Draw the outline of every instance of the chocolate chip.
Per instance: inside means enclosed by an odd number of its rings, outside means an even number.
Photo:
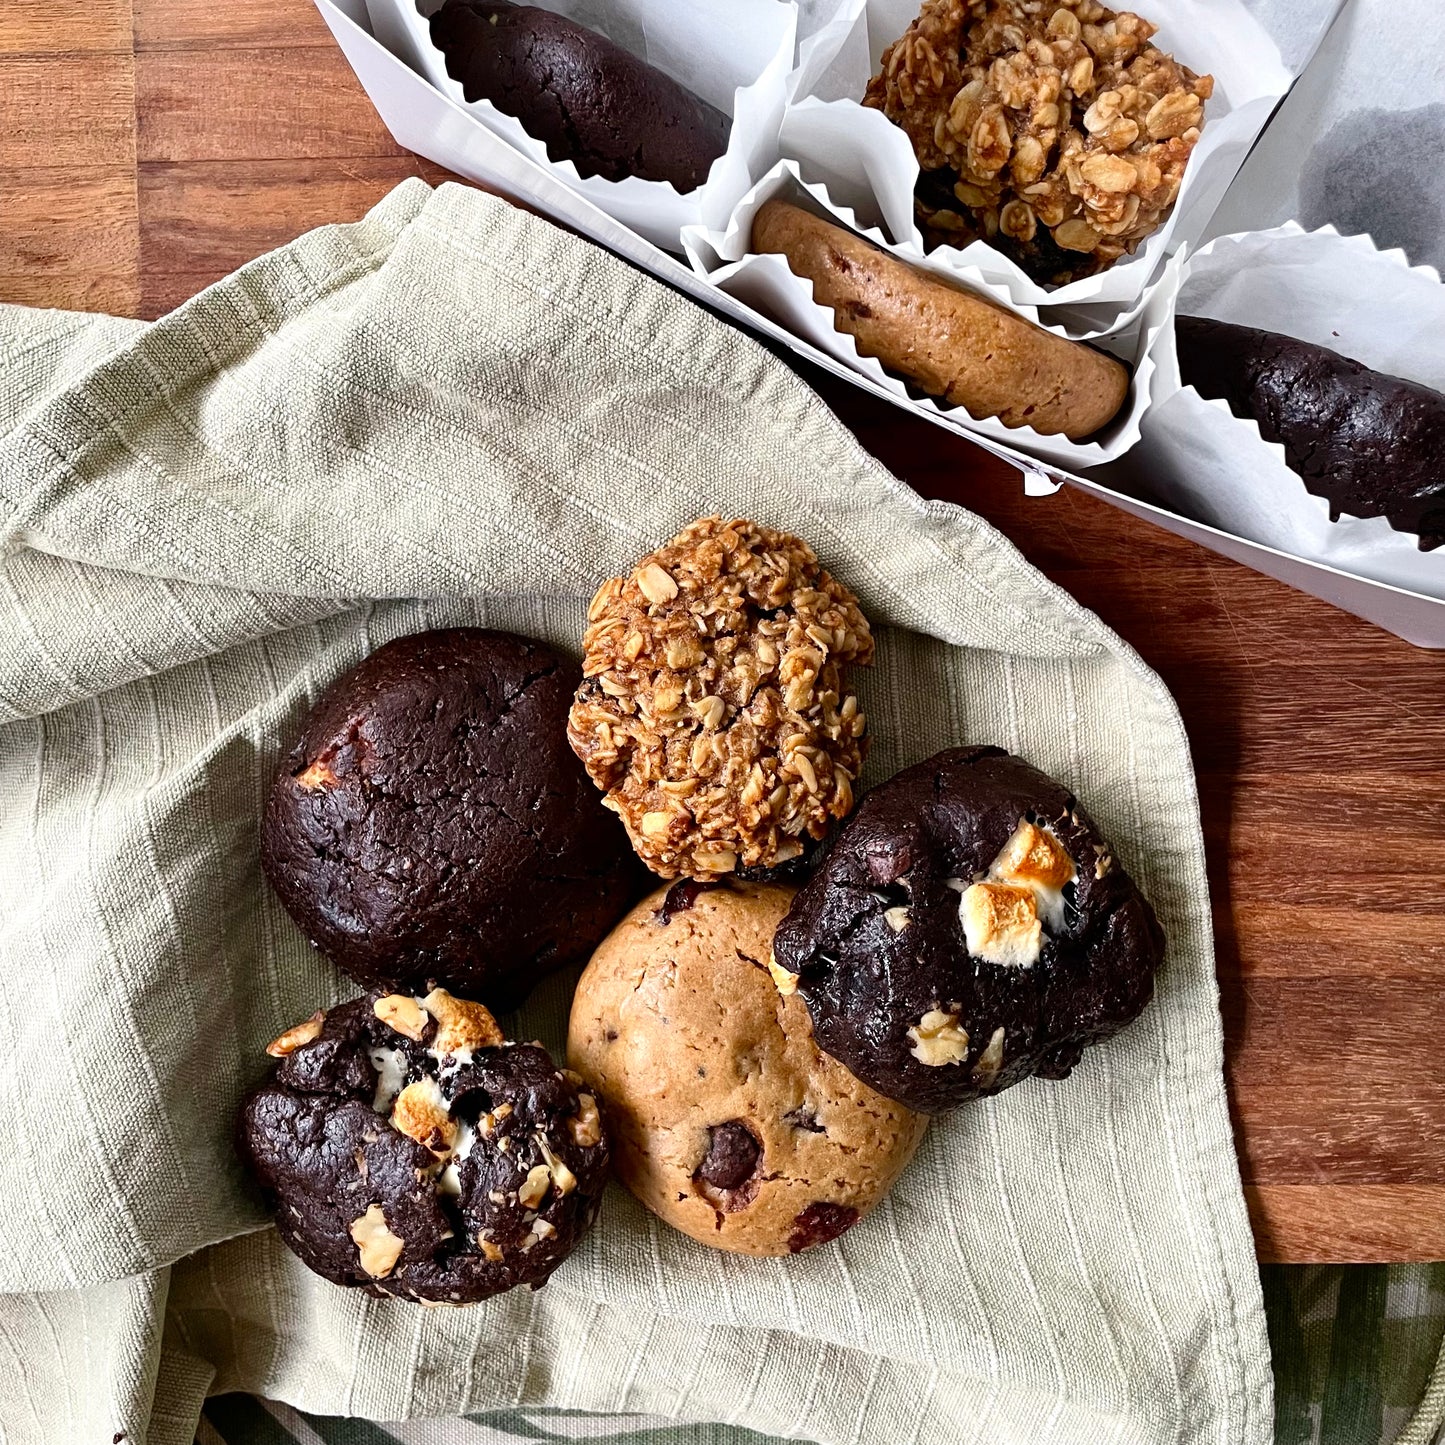
[[[819,1133],[825,1133],[826,1129],[811,1110],[803,1105],[783,1115],[784,1120],[794,1127],[808,1132]]]
[[[739,1120],[710,1127],[707,1153],[695,1172],[693,1177],[723,1191],[740,1189],[755,1173],[761,1158],[762,1146],[748,1126]]]
[[[797,1216],[788,1243],[789,1252],[796,1253],[811,1247],[829,1242],[839,1237],[856,1223],[860,1212],[854,1207],[819,1201],[810,1205]]]
[[[670,887],[661,906],[654,915],[659,923],[664,926],[668,925],[677,914],[690,910],[703,892],[721,886],[719,882],[687,878],[679,880]]]

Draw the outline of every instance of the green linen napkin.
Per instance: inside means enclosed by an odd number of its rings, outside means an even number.
[[[0,1413],[10,1442],[111,1439],[185,1445],[205,1394],[245,1389],[318,1413],[393,1419],[526,1405],[714,1420],[816,1442],[1264,1442],[1271,1431],[1271,1380],[1259,1285],[1227,1120],[1203,853],[1187,741],[1168,693],[1127,647],[968,512],[919,499],[881,469],[786,366],[703,310],[548,223],[468,189],[407,183],[356,226],[325,228],[249,266],[153,326],[0,308],[0,1017],[10,1049],[0,1090]],[[691,519],[712,511],[749,515],[808,537],[877,622],[879,661],[860,687],[875,734],[866,783],[960,740],[1002,742],[1075,785],[1155,904],[1171,943],[1155,1003],[1063,1084],[1032,1082],[938,1122],[886,1207],[834,1245],[782,1262],[723,1257],[661,1227],[616,1188],[593,1235],[547,1286],[456,1312],[372,1299],[322,1283],[281,1248],[231,1154],[231,1116],[278,1029],[353,991],[303,939],[261,884],[256,822],[279,751],[325,683],[386,639],[431,625],[480,624],[528,632],[575,650],[594,585]],[[555,1045],[562,1036],[570,979],[540,988],[516,1026]]]

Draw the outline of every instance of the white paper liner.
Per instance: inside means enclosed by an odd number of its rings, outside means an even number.
[[[1142,419],[1151,399],[1156,368],[1151,349],[1171,316],[1172,293],[1179,261],[1168,263],[1166,284],[1155,288],[1130,323],[1098,339],[1134,369],[1129,394],[1122,412],[1089,442],[1074,442],[1062,436],[1045,436],[1027,427],[1009,428],[996,418],[974,419],[962,407],[934,400],[885,370],[877,359],[860,354],[852,336],[835,328],[833,310],[814,301],[812,282],[793,273],[782,255],[754,253],[749,249],[753,217],[764,202],[776,196],[802,204],[919,267],[986,296],[1058,336],[1069,334],[1035,306],[1011,302],[1006,286],[979,273],[959,274],[957,269],[920,253],[911,255],[831,199],[824,187],[803,182],[795,162],[781,161],[746,194],[722,232],[690,227],[683,235],[684,247],[695,268],[717,287],[788,328],[797,337],[860,372],[905,406],[979,439],[986,439],[1073,470],[1117,460],[1139,440]]]
[[[756,175],[773,162],[793,62],[797,15],[794,5],[773,0],[732,0],[724,7],[697,0],[528,0],[603,33],[734,118],[727,149],[713,164],[704,185],[684,195],[669,183],[629,177],[620,181],[580,176],[572,161],[551,162],[544,145],[488,101],[466,102],[462,87],[447,74],[443,55],[431,42],[427,17],[441,6],[442,0],[365,0],[375,38],[473,118],[617,220],[663,249],[677,251],[682,227],[699,224],[720,225]]]
[[[1179,199],[1162,227],[1107,271],[1052,289],[1042,287],[987,242],[937,249],[931,254],[963,275],[980,274],[1006,286],[1017,304],[1096,307],[1090,325],[1107,330],[1113,321],[1138,308],[1164,257],[1196,241],[1294,75],[1282,61],[1280,44],[1240,0],[1130,0],[1125,6],[1160,25],[1156,43],[1197,72],[1215,76],[1215,92],[1206,107],[1206,124],[1186,172]],[[920,171],[907,136],[879,113],[858,104],[883,50],[917,16],[918,0],[845,0],[845,14],[833,16],[800,64],[780,136],[781,155],[799,160],[804,178],[825,183],[836,200],[877,224],[910,255],[922,255],[922,238],[914,219],[914,188]],[[1293,54],[1308,56],[1318,43],[1343,0],[1294,0],[1288,16],[1274,26]]]
[[[1369,236],[1340,236],[1331,226],[1310,233],[1291,222],[1271,230],[1220,237],[1196,253],[1183,268],[1177,313],[1260,327],[1330,348],[1378,370],[1445,391],[1445,289],[1433,267],[1411,267],[1402,251],[1379,251]],[[1445,549],[1421,553],[1415,535],[1394,531],[1385,518],[1329,520],[1328,502],[1313,495],[1286,463],[1284,447],[1264,441],[1254,420],[1235,418],[1226,402],[1205,400],[1191,387],[1181,387],[1172,325],[1157,348],[1156,404],[1144,422],[1142,444],[1130,457],[1127,471],[1152,497],[1182,514],[1268,547],[1368,579],[1445,600]]]

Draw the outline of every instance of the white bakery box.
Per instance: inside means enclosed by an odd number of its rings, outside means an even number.
[[[1147,388],[1162,380],[1167,399],[1174,403],[1174,425],[1153,438],[1146,418],[1144,443],[1127,452],[1123,460],[1109,460],[1100,465],[1068,465],[1066,459],[1088,459],[1089,448],[1070,449],[1029,433],[1030,450],[1025,450],[996,423],[979,425],[958,408],[942,408],[909,392],[874,363],[860,368],[855,351],[849,361],[850,344],[814,329],[814,340],[805,339],[640,234],[658,214],[646,192],[663,190],[657,183],[637,183],[631,188],[642,199],[634,205],[630,192],[609,192],[606,211],[593,201],[571,166],[553,166],[515,123],[485,107],[466,106],[456,85],[447,80],[435,52],[427,53],[425,20],[417,17],[412,0],[316,0],[317,7],[397,143],[461,175],[542,211],[731,318],[770,337],[810,361],[880,397],[963,436],[1013,464],[1022,473],[1025,490],[1032,495],[1044,495],[1067,483],[1099,497],[1122,509],[1366,619],[1421,647],[1445,648],[1445,550],[1416,558],[1404,554],[1414,539],[1391,533],[1388,544],[1402,560],[1404,578],[1427,575],[1437,596],[1377,580],[1194,520],[1133,494],[1127,477],[1158,462],[1165,447],[1163,470],[1185,479],[1172,494],[1187,490],[1191,457],[1178,443],[1180,415],[1191,409],[1224,438],[1213,452],[1214,465],[1225,466],[1236,448],[1251,445],[1262,447],[1256,432],[1250,437],[1224,433],[1232,426],[1246,427],[1226,416],[1220,404],[1203,402],[1191,391],[1169,397],[1179,387],[1171,340],[1157,369],[1165,375],[1145,381],[1142,371],[1135,384]],[[671,207],[656,229],[675,236],[678,224],[691,225],[696,235],[709,228],[716,239],[751,182],[773,170],[784,111],[826,131],[829,120],[825,78],[822,99],[811,98],[794,105],[800,71],[808,71],[811,44],[814,72],[827,67],[817,56],[828,37],[816,36],[803,46],[802,65],[794,70],[794,19],[800,11],[819,11],[823,5],[804,0],[801,7],[780,4],[778,0],[747,0],[766,11],[767,24],[750,25],[750,52],[724,56],[724,64],[733,66],[738,105],[749,108],[745,126],[740,117],[728,156],[715,167],[707,190],[681,200],[693,206],[692,214],[678,210],[676,193],[665,187]],[[1150,264],[1152,279],[1138,296],[1117,301],[1109,318],[1092,329],[1081,321],[1087,311],[1062,319],[1030,310],[1022,279],[1017,289],[1006,277],[958,265],[951,269],[1026,313],[1082,337],[1117,330],[1117,318],[1129,312],[1137,322],[1141,310],[1152,310],[1164,331],[1172,332],[1172,291],[1178,288],[1181,263],[1190,264],[1186,237],[1176,244],[1183,253],[1166,264],[1161,253]],[[686,26],[691,16],[731,11],[733,6],[713,7],[708,0],[676,0],[669,6],[650,5],[648,0],[621,0],[635,8],[663,16],[658,25]],[[1255,104],[1258,117],[1239,143],[1243,120],[1236,117],[1235,152],[1214,161],[1215,177],[1226,167],[1231,178],[1274,109],[1274,99],[1266,95]],[[1370,253],[1353,259],[1387,261],[1416,285],[1432,283],[1445,299],[1438,276],[1426,268],[1410,269],[1398,255],[1387,258],[1376,251],[1366,237],[1345,241],[1330,232],[1323,244],[1362,247]],[[831,29],[866,30],[865,5],[896,9],[909,0],[840,0]],[[1296,39],[1295,68],[1304,66],[1342,0],[1316,0],[1326,20],[1314,26],[1315,34]],[[1228,180],[1214,183],[1194,207],[1196,232],[1202,234]],[[1375,535],[1389,531],[1381,518],[1367,524],[1347,519],[1345,524],[1371,544]],[[1324,504],[1309,496],[1289,473],[1291,493],[1299,492],[1301,508],[1322,511]],[[1190,9],[1213,3],[1234,4],[1236,0],[1172,0],[1173,7]],[[1430,384],[1445,385],[1445,376],[1406,372]],[[564,0],[543,0],[549,9],[575,9]],[[1336,331],[1331,327],[1325,334],[1306,337],[1327,345]],[[1385,0],[1344,0],[1345,5],[1369,6]],[[887,238],[857,221],[858,228],[885,242]],[[832,208],[851,221],[853,215],[834,200]],[[714,32],[712,43],[726,46],[729,38]],[[673,65],[672,72],[702,90],[695,78],[680,74]],[[1368,358],[1383,369],[1392,356]],[[1438,559],[1439,583],[1434,586],[1432,568]],[[1269,463],[1284,476],[1281,457]],[[423,0],[423,8],[435,8],[439,0]],[[1336,21],[1336,31],[1349,20],[1348,13]],[[1404,4],[1434,3],[1430,0],[1399,0]],[[1148,371],[1156,370],[1154,357],[1146,358]],[[705,97],[726,105],[726,96],[709,96]],[[1268,517],[1260,535],[1271,536]],[[1344,549],[1353,566],[1356,549]],[[947,270],[950,266],[930,261],[934,269]],[[1307,529],[1315,520],[1306,515],[1302,523]],[[1220,319],[1247,319],[1225,313]],[[1148,12],[1143,3],[1130,7]],[[1298,226],[1285,229],[1297,235]]]

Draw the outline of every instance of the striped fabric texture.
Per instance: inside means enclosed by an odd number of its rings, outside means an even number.
[[[66,1439],[185,1445],[208,1393],[248,1391],[318,1414],[393,1420],[533,1407],[666,1416],[809,1440],[1081,1445],[1267,1441],[1274,1418],[1264,1312],[1228,1125],[1202,845],[1187,741],[1168,693],[1127,647],[968,512],[919,499],[877,466],[785,364],[699,308],[553,226],[467,189],[408,182],[357,226],[325,228],[257,262],[152,326],[0,308],[0,1015],[11,1050],[0,1084],[0,1411],[11,1445]],[[575,650],[594,585],[688,521],[712,510],[750,516],[808,537],[877,622],[879,660],[860,688],[875,738],[866,783],[961,740],[1002,742],[1075,785],[1155,904],[1171,944],[1155,1001],[1136,1025],[1089,1056],[1066,1084],[1030,1083],[938,1122],[886,1207],[834,1245],[782,1262],[723,1257],[660,1227],[621,1190],[611,1191],[600,1225],[546,1288],[455,1311],[370,1299],[317,1280],[281,1247],[231,1153],[232,1114],[278,1029],[353,991],[305,942],[261,884],[256,823],[282,745],[326,682],[385,640],[423,627],[475,623],[530,633]],[[572,980],[554,978],[529,1001],[512,1030],[559,1045]]]

